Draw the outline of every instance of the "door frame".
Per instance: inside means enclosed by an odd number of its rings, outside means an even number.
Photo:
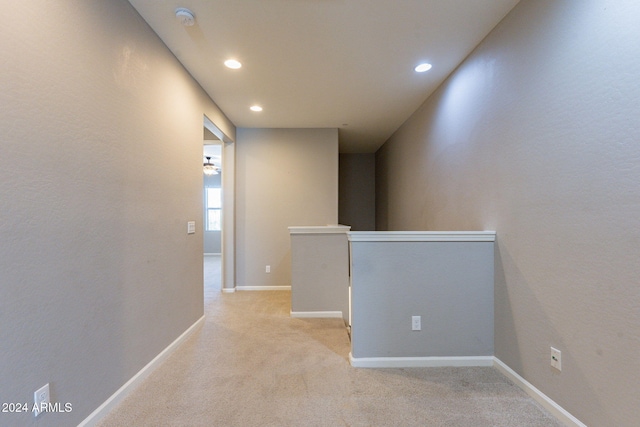
[[[235,283],[235,143],[226,135],[204,114],[204,127],[218,137],[222,144],[222,175],[221,179],[222,191],[222,214],[221,251],[222,263],[221,268],[222,292],[235,292],[236,288]]]

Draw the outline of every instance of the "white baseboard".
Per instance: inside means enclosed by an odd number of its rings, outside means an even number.
[[[301,312],[297,312],[291,311],[289,315],[293,318],[338,318],[342,319],[343,317],[342,311],[321,311]]]
[[[585,427],[587,426],[576,418],[550,398],[543,393],[496,357],[494,357],[494,366],[504,375],[512,381],[531,397],[535,400],[548,411],[557,419],[565,425],[573,427]]]
[[[349,357],[352,366],[362,368],[373,368],[430,367],[476,367],[480,366],[489,367],[494,365],[494,356],[458,357],[385,357],[355,358],[350,352]]]
[[[198,320],[136,374],[84,420],[77,427],[91,427],[96,425],[103,418],[137,386],[163,362],[167,357],[181,345],[196,328],[204,323],[205,317],[203,316]]]
[[[236,287],[237,291],[282,291],[291,290],[291,286],[238,286]]]
[[[234,293],[236,292],[236,288],[222,288],[222,292],[225,293]]]

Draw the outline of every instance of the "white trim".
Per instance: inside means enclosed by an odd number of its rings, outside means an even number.
[[[351,228],[351,226],[337,225],[328,225],[326,226],[292,226],[288,227],[290,234],[338,234],[347,233]]]
[[[426,367],[491,367],[494,363],[494,356],[449,357],[382,357],[356,358],[349,352],[350,363],[353,367],[366,368],[393,368]]]
[[[142,382],[146,378],[156,369],[161,365],[163,361],[181,345],[197,327],[204,324],[205,317],[204,315],[192,325],[152,360],[130,379],[85,419],[77,427],[86,427],[95,426],[100,421],[118,404]]]
[[[223,193],[221,242],[222,262],[221,268],[222,288],[234,288],[236,284],[236,278],[235,274],[236,264],[236,253],[235,246],[236,242],[235,231],[235,169],[235,143],[227,138],[222,146],[222,153],[223,171],[221,183]]]
[[[496,231],[351,231],[347,233],[349,241],[356,242],[412,242],[416,241],[425,242],[495,242]]]
[[[204,253],[204,256],[221,256],[221,253]]]
[[[236,288],[222,288],[222,292],[225,293],[234,293],[236,292]]]
[[[236,289],[238,291],[282,291],[291,290],[291,286],[237,286]]]
[[[494,367],[498,369],[501,373],[512,381],[548,411],[557,419],[565,425],[573,427],[588,427],[550,398],[543,393],[496,357],[494,357]]]
[[[291,311],[289,315],[293,318],[338,318],[342,319],[343,317],[342,311],[319,311],[299,312],[295,312]]]
[[[210,131],[221,141],[227,143],[231,143],[233,142],[230,137],[225,134],[218,126],[216,123],[215,123],[205,115],[203,115],[203,123],[204,127]],[[220,120],[223,121],[225,120]]]

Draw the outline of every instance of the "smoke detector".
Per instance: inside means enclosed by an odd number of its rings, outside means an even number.
[[[193,13],[188,9],[184,8],[179,8],[175,10],[175,15],[178,20],[182,25],[187,26],[193,26],[195,23],[195,17]]]

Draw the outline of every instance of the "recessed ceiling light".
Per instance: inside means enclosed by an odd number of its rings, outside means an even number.
[[[225,66],[232,69],[238,69],[242,67],[242,64],[238,61],[234,59],[229,59],[224,62],[224,64]]]
[[[415,67],[415,71],[418,72],[425,72],[431,69],[432,67],[432,65],[428,63],[422,63]]]
[[[250,111],[251,110],[255,112],[259,112],[263,110],[263,108],[257,105],[254,105],[250,107]]]

